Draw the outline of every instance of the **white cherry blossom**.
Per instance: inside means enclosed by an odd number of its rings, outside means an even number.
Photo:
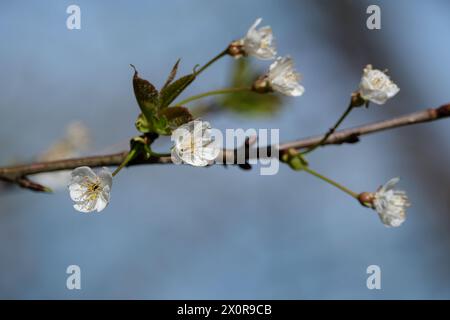
[[[290,57],[278,57],[271,65],[268,73],[266,77],[269,82],[270,87],[274,90],[286,95],[291,96],[301,96],[304,92],[304,87],[298,83],[301,78],[300,74],[295,71],[294,67],[294,63]]]
[[[171,158],[174,163],[179,164],[183,162],[195,166],[205,166],[215,160],[221,150],[213,138],[211,132],[211,126],[207,121],[195,120],[178,127],[172,134],[172,141],[174,141],[174,145],[172,149]]]
[[[368,64],[364,69],[360,84],[359,93],[362,98],[367,101],[370,101],[377,104],[383,104],[389,99],[396,95],[400,90],[396,84],[391,80],[387,74],[377,69],[373,69],[372,65]]]
[[[257,26],[262,22],[262,18],[258,18],[248,31],[245,37],[237,42],[238,44],[242,46],[244,54],[254,56],[258,58],[263,60],[267,60],[274,59],[276,55],[276,50],[274,42],[274,38],[272,34],[272,30],[270,26],[265,26],[258,29],[257,30]]]
[[[393,178],[387,182],[384,186],[380,187],[373,195],[373,207],[378,214],[381,220],[386,226],[393,227],[398,227],[405,221],[406,217],[406,208],[410,206],[408,198],[405,192],[401,190],[395,190],[394,187],[401,180],[398,178]]]
[[[70,184],[68,186],[71,199],[75,202],[74,207],[77,211],[83,212],[102,211],[107,205],[110,199],[110,195],[112,184],[112,173],[106,168],[101,169],[97,174],[90,168],[86,166],[76,168],[72,171]]]

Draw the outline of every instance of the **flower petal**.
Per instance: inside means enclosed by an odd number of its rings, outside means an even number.
[[[181,164],[183,161],[181,157],[179,156],[178,151],[176,147],[173,147],[171,150],[171,159],[174,164]]]
[[[86,166],[81,166],[83,167],[78,167],[73,170],[71,174],[72,178],[77,177],[87,177],[91,179],[95,179],[97,177],[93,170],[90,167]]]
[[[78,183],[73,183],[69,185],[69,194],[72,200],[75,201],[81,201],[85,193],[86,195],[87,188],[84,186]]]
[[[395,177],[391,179],[386,183],[384,185],[382,188],[384,191],[388,191],[394,188],[396,184],[398,184],[400,180],[400,178],[399,177]]]
[[[98,176],[101,181],[103,186],[108,186],[110,189],[112,185],[112,174],[109,170],[108,168],[104,167],[99,171]]]
[[[257,26],[262,22],[262,18],[257,18],[253,25],[250,27],[247,33],[247,36],[251,35],[251,33],[253,33],[256,29]]]
[[[109,202],[109,190],[105,192],[105,189],[100,195],[96,202],[95,209],[97,212],[101,212],[104,208],[105,209]]]
[[[94,211],[96,206],[97,201],[92,200],[90,201],[82,201],[76,202],[73,206],[76,210],[80,212],[87,213]]]
[[[245,53],[249,55],[252,55],[260,59],[265,60],[273,59],[276,55],[276,51],[275,46],[273,43],[273,39],[272,30],[270,26],[264,26],[257,30],[256,27],[261,23],[262,19],[258,18],[255,22],[249,29],[246,36],[242,39],[240,41],[243,45]]]
[[[201,153],[201,157],[206,160],[211,161],[216,159],[220,152],[220,150],[217,145],[218,144],[212,143],[207,146],[202,148]]]

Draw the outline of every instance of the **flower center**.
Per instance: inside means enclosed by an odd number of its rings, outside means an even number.
[[[383,86],[384,82],[384,79],[381,77],[376,77],[372,80],[372,84],[376,87],[379,88]]]
[[[91,191],[94,192],[98,190],[100,186],[98,185],[100,184],[94,183],[96,184],[92,184],[90,187]]]
[[[195,150],[195,140],[193,136],[191,136],[190,141],[190,148],[193,153]]]
[[[101,190],[101,188],[100,181],[94,181],[96,182],[91,181],[88,179],[86,179],[82,184],[86,189],[83,195],[83,197],[90,201],[95,201],[98,197],[99,193]]]

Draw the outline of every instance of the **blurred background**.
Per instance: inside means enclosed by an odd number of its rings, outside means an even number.
[[[75,211],[65,188],[49,195],[3,186],[0,192],[0,298],[41,299],[354,299],[450,299],[450,134],[449,119],[362,137],[359,144],[325,148],[309,156],[311,166],[357,191],[372,191],[395,175],[402,177],[400,188],[407,190],[412,203],[407,221],[400,228],[385,228],[374,211],[363,208],[344,193],[309,176],[282,166],[277,176],[260,176],[258,167],[251,171],[219,166],[203,169],[184,166],[140,166],[125,170],[115,178],[110,206],[100,214],[81,214]],[[139,111],[132,92],[130,63],[135,64],[141,75],[160,88],[176,59],[182,58],[179,73],[184,74],[213,57],[231,41],[243,36],[257,17],[273,27],[279,55],[292,55],[307,92],[300,98],[283,98],[283,107],[276,112],[255,117],[232,111],[219,111],[203,116],[218,128],[280,128],[281,142],[324,132],[345,109],[351,92],[357,88],[363,67],[370,62],[378,69],[387,69],[402,91],[385,105],[355,110],[342,127],[377,121],[449,102],[450,71],[450,5],[449,1],[238,1],[54,1],[1,1],[0,6],[0,166],[46,157],[61,139],[71,140],[74,126],[80,148],[74,154],[102,154],[126,149],[128,139],[137,133],[133,125]],[[228,56],[207,70],[182,96],[227,86],[235,62]],[[366,29],[366,7],[372,3],[381,6],[381,30]],[[66,8],[73,3],[81,7],[81,30],[66,29]],[[66,267],[73,264],[81,266],[81,290],[66,289]],[[366,268],[373,264],[381,266],[381,290],[366,289]],[[270,63],[252,60],[255,68],[266,69]],[[157,143],[161,152],[169,146],[167,139]]]

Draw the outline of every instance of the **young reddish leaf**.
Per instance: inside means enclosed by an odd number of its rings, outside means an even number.
[[[168,127],[171,131],[183,124],[193,120],[193,118],[191,114],[187,108],[179,106],[174,106],[176,107],[172,107],[164,109],[159,112],[160,117],[164,117],[167,121],[167,125]]]
[[[147,118],[153,117],[156,113],[158,109],[158,92],[152,84],[148,81],[139,77],[137,71],[133,65],[131,65],[134,69],[135,72],[133,78],[133,86],[136,99],[141,110]]]
[[[191,84],[194,79],[195,79],[196,75],[194,73],[182,77],[177,80],[169,85],[161,91],[160,96],[160,108],[164,108],[169,106],[179,95],[185,89]]]
[[[181,59],[178,59],[172,69],[168,77],[168,78],[165,83],[161,90],[163,90],[175,79],[177,72],[178,67],[180,60]]]

